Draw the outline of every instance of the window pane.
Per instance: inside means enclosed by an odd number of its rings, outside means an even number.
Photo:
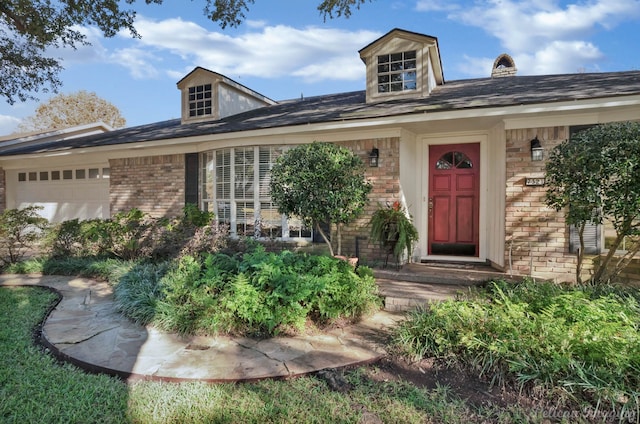
[[[76,179],[84,179],[85,177],[86,171],[83,169],[77,169],[75,173]]]
[[[97,168],[90,168],[88,172],[89,179],[95,179],[99,178],[99,169]]]
[[[29,172],[28,177],[29,175],[29,181],[37,181],[37,172]]]
[[[235,148],[235,165],[234,169],[235,189],[235,198],[240,199],[244,199],[253,198],[255,177],[254,172],[254,150],[253,146],[248,148]]]
[[[18,181],[22,182],[26,181],[26,174],[25,172],[21,172],[19,173],[18,174]]]
[[[40,174],[40,181],[45,181],[49,180],[49,175],[48,171],[41,171]]]
[[[212,98],[212,84],[206,84],[189,88],[189,117],[211,115],[212,113],[212,105],[211,100],[204,100]]]
[[[307,238],[311,237],[311,230],[303,224],[302,220],[296,217],[291,217],[288,221],[289,237],[294,238]]]
[[[200,163],[202,164],[200,182],[201,180],[201,195],[203,200],[210,200],[214,198],[214,165],[213,156],[212,152],[206,152],[201,155]]]
[[[51,179],[54,180],[60,180],[60,171],[51,171]]]
[[[251,237],[254,236],[255,221],[255,217],[254,202],[236,202],[236,234],[239,236],[247,236]]]
[[[270,171],[273,165],[282,154],[284,151],[284,147],[260,147],[259,152],[259,198],[266,198],[270,196]]]
[[[277,211],[277,207],[271,202],[260,202],[260,236],[262,237],[271,238],[282,237],[282,215]]]
[[[218,221],[219,222],[228,224],[230,221],[231,213],[230,202],[218,201],[215,213]]]
[[[216,199],[230,199],[231,193],[231,152],[228,148],[224,150],[216,151]]]
[[[102,168],[102,174],[103,178],[109,178],[110,176],[110,168]]]
[[[73,174],[72,170],[64,170],[63,173],[63,179],[66,180],[71,180],[73,178]]]

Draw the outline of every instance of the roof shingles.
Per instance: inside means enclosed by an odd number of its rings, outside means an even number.
[[[183,138],[213,134],[218,134],[328,122],[404,115],[429,111],[441,111],[491,107],[506,107],[527,104],[545,103],[631,95],[640,94],[640,71],[623,72],[490,78],[450,81],[434,89],[429,97],[416,99],[402,99],[366,104],[364,91],[333,94],[287,101],[209,122],[181,124],[180,118],[67,140],[51,141],[33,145],[18,145],[0,152],[0,156],[39,153],[63,150]]]

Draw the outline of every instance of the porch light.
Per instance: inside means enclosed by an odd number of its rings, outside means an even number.
[[[375,148],[373,148],[371,152],[369,154],[369,166],[372,167],[378,167],[379,163],[379,149]]]
[[[531,140],[531,145],[530,143],[531,151],[531,160],[534,161],[542,161],[544,156],[544,149],[541,144],[536,135],[536,137],[535,138]]]

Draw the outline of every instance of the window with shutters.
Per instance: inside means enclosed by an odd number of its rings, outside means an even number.
[[[586,223],[583,233],[584,247],[584,253],[589,254],[599,254],[601,251],[601,241],[602,237],[601,232],[601,225]],[[569,226],[569,253],[578,253],[580,247],[579,232],[577,226]]]
[[[201,201],[203,210],[213,211],[219,221],[229,225],[232,236],[254,236],[259,238],[308,239],[312,237],[311,230],[304,225],[301,220],[294,218],[288,219],[277,211],[277,207],[270,199],[270,172],[273,165],[286,148],[281,146],[253,146],[222,149],[201,153]]]

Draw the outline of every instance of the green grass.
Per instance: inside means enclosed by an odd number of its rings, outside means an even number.
[[[389,423],[442,423],[486,422],[496,419],[511,423],[516,415],[493,409],[474,409],[452,395],[443,387],[429,392],[406,383],[372,381],[366,367],[349,371],[344,375],[353,389],[345,393],[332,392],[323,380],[311,376],[282,381],[268,380],[256,383],[226,384],[140,382],[129,384],[110,377],[87,374],[70,365],[60,364],[33,344],[32,332],[56,297],[51,292],[38,288],[2,288],[0,292],[0,422],[5,423],[188,423],[358,423],[367,414],[372,414]]]
[[[35,288],[0,288],[0,422],[7,423],[117,423],[126,421],[127,405],[127,387],[118,381],[104,376],[87,375],[70,365],[60,365],[50,356],[45,354],[33,344],[32,330],[42,319],[47,307],[55,298],[55,294],[43,289]]]
[[[559,405],[585,407],[622,414],[636,411],[640,406],[640,307],[635,296],[613,288],[591,287],[565,288],[549,283],[538,283],[529,281],[513,286],[500,282],[491,284],[485,294],[473,299],[461,301],[449,301],[432,305],[428,311],[418,311],[396,330],[395,343],[405,354],[415,357],[436,357],[473,370],[486,378],[498,383],[513,383],[526,393],[536,393],[556,399]]]

